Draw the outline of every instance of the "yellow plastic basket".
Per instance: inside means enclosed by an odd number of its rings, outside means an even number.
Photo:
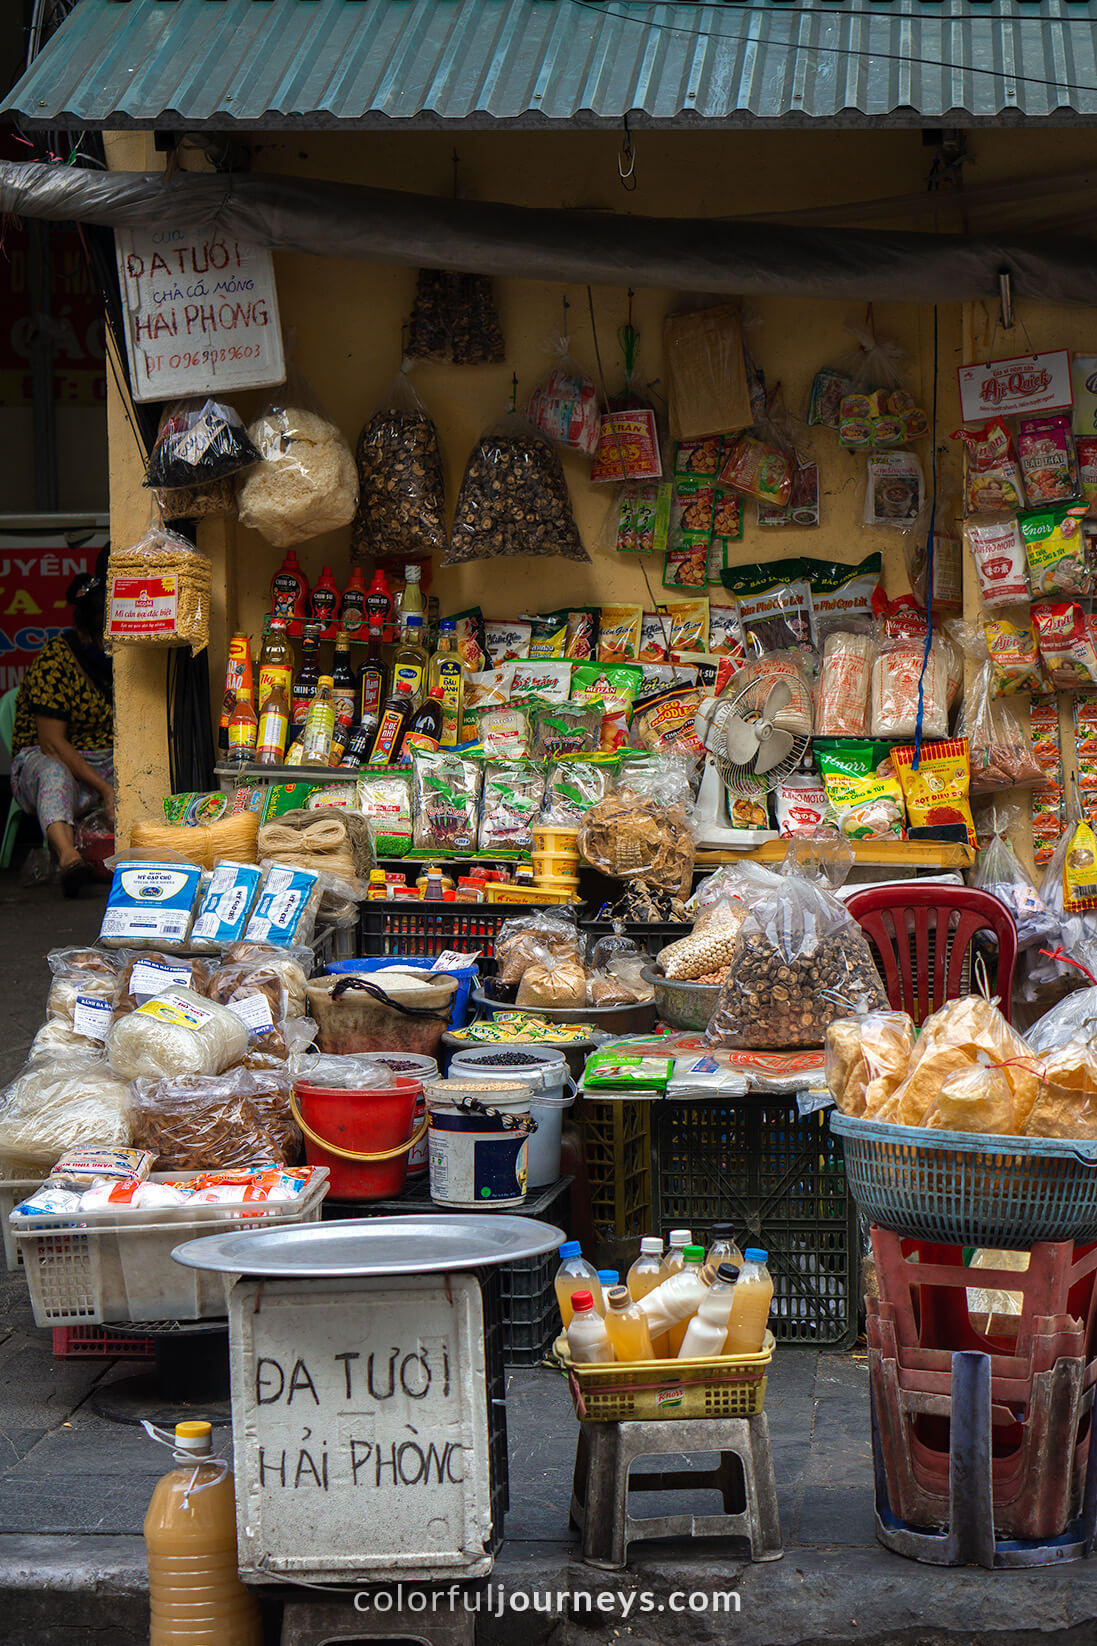
[[[761,1352],[755,1355],[622,1363],[572,1365],[564,1335],[556,1340],[555,1354],[567,1375],[578,1420],[589,1422],[667,1419],[751,1417],[763,1410],[768,1369],[776,1343],[772,1333],[767,1330]]]

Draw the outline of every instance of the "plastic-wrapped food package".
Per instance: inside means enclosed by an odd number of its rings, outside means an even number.
[[[192,928],[190,947],[214,952],[242,939],[263,874],[258,865],[220,861],[215,866],[202,897]]]
[[[592,459],[597,449],[601,421],[595,384],[568,354],[568,337],[556,333],[549,340],[549,352],[559,357],[558,361],[532,393],[527,409],[529,420],[545,437],[561,448],[579,451]]]
[[[920,641],[897,639],[882,646],[871,669],[871,737],[890,740],[911,738],[916,735],[919,704],[919,681],[922,680],[922,736],[940,740],[948,735],[947,689],[948,685],[947,662],[944,649],[934,641],[924,673],[925,649]]]
[[[80,1057],[102,1058],[104,1042],[110,1026],[111,1014],[108,1008],[105,1023],[96,1023],[96,1034],[80,1034],[60,1019],[49,1019],[36,1033],[27,1054],[27,1062],[55,1061],[59,1058]]]
[[[1034,624],[1016,614],[1008,618],[986,619],[983,625],[985,642],[991,663],[994,693],[1000,696],[1048,691],[1050,687],[1040,658]]]
[[[527,967],[531,965],[538,951],[553,958],[570,957],[580,962],[580,943],[578,931],[573,921],[547,911],[543,914],[516,917],[504,922],[495,941],[495,956],[497,964],[497,982],[508,987],[519,983]]]
[[[354,516],[358,495],[354,459],[341,431],[316,411],[286,402],[285,397],[273,401],[248,431],[263,460],[245,474],[237,490],[240,524],[256,529],[273,545],[284,549],[348,524]]]
[[[906,1075],[913,1050],[915,1031],[912,1019],[903,1012],[875,1011],[856,1018],[844,1018],[831,1023],[826,1032],[825,1076],[827,1085],[840,1111],[854,1117],[873,1118],[887,1104]]]
[[[1036,630],[1041,658],[1048,672],[1052,688],[1058,691],[1079,691],[1097,688],[1097,619],[1076,602],[1055,603],[1046,601],[1032,604],[1031,615]]]
[[[895,1093],[888,1113],[876,1116],[903,1125],[923,1126],[945,1081],[954,1074],[988,1062],[1002,1070],[1013,1094],[1013,1124],[1008,1130],[1023,1132],[1039,1087],[1038,1065],[1027,1045],[992,1003],[974,994],[948,1003],[925,1021],[918,1036],[907,1077]]]
[[[281,972],[262,958],[224,964],[213,972],[203,992],[206,998],[226,1007],[243,1022],[248,1032],[248,1052],[262,1051],[284,1060],[289,1053],[284,1029],[287,1017],[287,996]]]
[[[822,1046],[828,1026],[843,1015],[883,1008],[887,1000],[866,939],[841,902],[818,885],[796,877],[772,875],[771,885],[752,898],[705,1041],[712,1046],[770,1049]]]
[[[1083,525],[1088,506],[1085,502],[1038,510],[1021,516],[1019,527],[1028,564],[1033,596],[1059,595],[1087,597],[1094,593],[1095,573]]]
[[[1051,1052],[1042,1062],[1040,1088],[1027,1120],[1025,1132],[1028,1137],[1092,1140],[1097,1138],[1097,1055],[1088,1041],[1071,1041]]]
[[[172,404],[162,422],[148,464],[144,483],[146,487],[170,489],[200,487],[234,474],[260,461],[260,453],[249,437],[242,420],[232,407],[210,398],[195,397]]]
[[[128,1147],[131,1141],[131,1110],[130,1087],[105,1062],[80,1057],[28,1063],[0,1095],[0,1160],[11,1176],[29,1175],[52,1166],[65,1150],[93,1141],[99,1146]]]
[[[1097,1041],[1097,987],[1092,986],[1076,990],[1046,1012],[1026,1033],[1026,1040],[1033,1052],[1043,1054],[1053,1051],[1073,1041]]]
[[[990,612],[1026,603],[1030,597],[1029,581],[1026,570],[1024,545],[1017,519],[969,520],[965,526],[965,536],[974,561],[983,605]]]
[[[952,438],[962,440],[966,448],[966,506],[968,514],[989,513],[1015,513],[1024,507],[1022,475],[1014,451],[1012,436],[1008,426],[1001,418],[993,418],[979,429],[956,431]]]
[[[691,887],[695,848],[684,805],[665,805],[631,787],[631,779],[584,814],[578,833],[579,854],[594,867],[616,878],[641,881],[685,898]]]
[[[739,932],[748,912],[748,904],[729,897],[719,899],[712,905],[700,911],[691,934],[663,947],[657,955],[657,962],[668,979],[696,981],[706,981],[718,972],[721,982],[738,944]]]
[[[479,840],[479,850],[529,850],[532,838],[532,826],[544,799],[545,779],[542,768],[527,762],[492,762],[484,771]]]
[[[943,1082],[922,1123],[926,1129],[947,1130],[993,1135],[1010,1134],[1015,1130],[1013,1093],[1006,1077],[1001,1071],[980,1064],[956,1071]]]
[[[255,906],[244,935],[244,942],[265,944],[281,948],[306,946],[311,939],[324,889],[323,877],[314,870],[265,861],[262,865],[264,876]]]
[[[442,564],[448,566],[485,558],[552,555],[589,563],[590,558],[579,539],[565,477],[557,454],[528,419],[511,413],[481,437],[468,460],[457,503],[449,550]]]
[[[104,635],[112,647],[125,643],[172,647],[188,645],[195,656],[208,645],[211,604],[212,562],[182,535],[153,524],[137,542],[126,548],[112,547],[108,567],[108,605]]]
[[[273,1164],[293,1165],[300,1153],[300,1138],[290,1111],[291,1078],[287,1071],[279,1075],[233,1068],[220,1076],[179,1075],[158,1079],[138,1079],[134,1086],[133,1133],[140,1145],[156,1154],[156,1170],[177,1171]]]
[[[479,763],[442,751],[435,752],[416,750],[413,759],[415,800],[414,844],[418,847],[453,853],[474,851],[477,835],[477,821],[482,775]]]
[[[864,737],[868,735],[869,700],[871,669],[875,649],[871,636],[866,633],[837,631],[829,634],[824,643],[820,671],[816,691],[816,735],[827,737]]]
[[[564,827],[578,826],[585,814],[612,790],[614,778],[613,770],[610,766],[591,761],[563,759],[549,767],[546,781],[545,794],[539,821],[547,826]]]
[[[152,1078],[177,1074],[215,1075],[243,1059],[248,1046],[248,1030],[242,1020],[231,1011],[185,988],[173,988],[117,1020],[107,1039],[107,1057],[116,1074],[131,1080],[143,1076]]]
[[[980,855],[973,883],[976,888],[987,891],[1003,902],[1013,915],[1016,923],[1018,948],[1054,947],[1058,937],[1058,921],[1048,909],[1031,879],[1018,860],[1008,839],[995,833],[989,845]]]
[[[122,859],[116,865],[98,940],[109,949],[136,945],[169,953],[186,946],[201,879],[200,866],[187,862],[146,862]]]
[[[446,549],[445,483],[437,429],[407,376],[406,364],[392,382],[382,402],[360,432],[356,455],[360,500],[352,529],[352,549],[357,559],[369,554],[383,558],[426,557]]]
[[[540,944],[534,946],[530,963],[525,967],[518,988],[516,1003],[520,1008],[539,1007],[554,1009],[578,1008],[587,1005],[587,972],[577,956],[572,954],[556,954]]]
[[[1028,739],[1022,727],[1005,706],[994,698],[992,666],[988,661],[974,678],[964,698],[962,729],[968,740],[972,792],[984,792],[1019,786],[1030,786],[1045,782],[1044,773],[1032,755]]]
[[[119,981],[115,957],[96,950],[72,947],[50,951],[47,958],[53,979],[47,1000],[46,1018],[72,1031],[78,1036],[93,1041],[103,1041],[109,1028]]]
[[[303,1018],[308,1014],[307,983],[312,970],[313,956],[311,950],[305,947],[278,948],[261,942],[242,942],[227,949],[223,954],[221,970],[245,964],[260,964],[280,979],[285,995],[285,1008],[288,1018]]]
[[[208,962],[198,959],[165,957],[155,951],[124,951],[118,954],[120,966],[115,1016],[134,1010],[145,1001],[164,993],[174,987],[192,988],[198,993],[203,993],[208,974]]]

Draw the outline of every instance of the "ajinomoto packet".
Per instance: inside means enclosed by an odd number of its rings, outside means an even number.
[[[642,609],[641,605],[620,604],[601,607],[598,659],[602,663],[620,663],[632,661],[637,657],[639,650]]]
[[[1076,914],[1097,908],[1097,835],[1089,822],[1081,820],[1075,825],[1063,864],[1063,909],[1066,914]]]
[[[892,755],[902,788],[908,816],[908,838],[958,842],[976,846],[976,837],[969,799],[970,775],[968,742],[966,736],[922,744],[917,769],[914,765],[915,751],[913,744],[896,747]]]

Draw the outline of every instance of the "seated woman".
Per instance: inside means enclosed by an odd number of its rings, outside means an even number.
[[[80,574],[68,588],[66,598],[74,609],[74,625],[46,644],[27,671],[19,687],[13,731],[11,784],[14,797],[22,810],[36,814],[59,868],[64,896],[75,897],[93,876],[76,847],[75,822],[86,813],[101,807],[114,819],[112,667],[103,649],[107,547],[102,548],[93,573]]]

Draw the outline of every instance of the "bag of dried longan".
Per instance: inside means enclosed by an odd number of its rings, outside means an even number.
[[[705,1036],[708,1046],[742,1049],[775,1050],[823,1046],[828,1025],[837,1019],[886,1007],[887,998],[865,936],[839,900],[821,886],[797,876],[768,875],[770,884],[753,897],[732,955],[719,1000]]]

